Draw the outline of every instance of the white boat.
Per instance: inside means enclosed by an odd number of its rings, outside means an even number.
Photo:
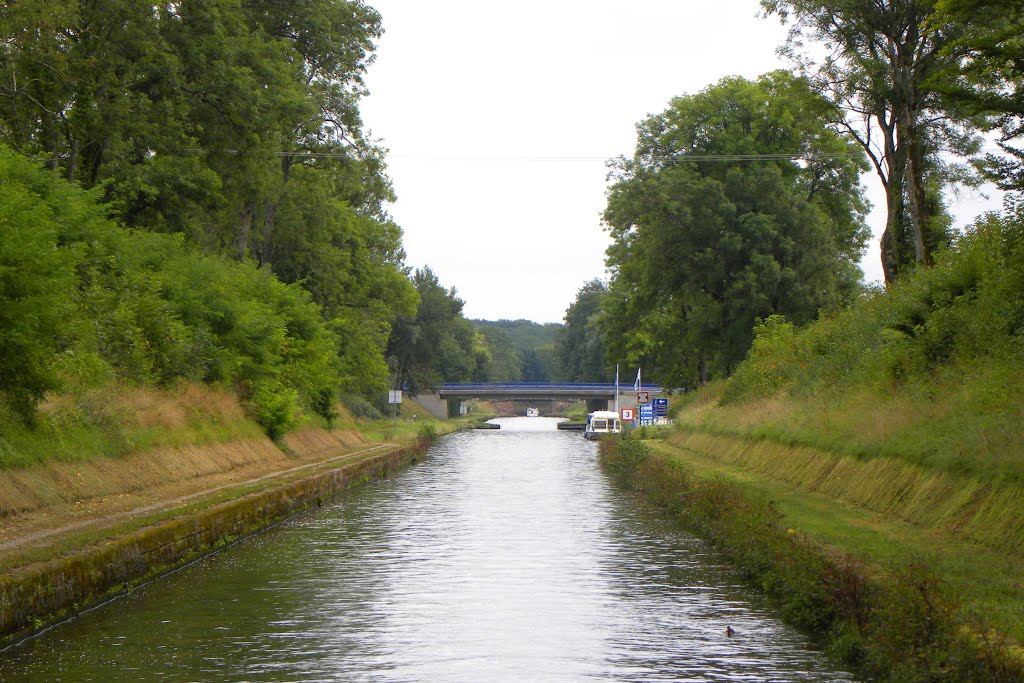
[[[539,417],[539,410],[535,407],[529,407],[526,411],[525,415],[528,417]]]
[[[615,434],[621,432],[621,423],[618,414],[613,411],[596,411],[588,414],[584,437],[592,440],[597,439],[606,434]]]

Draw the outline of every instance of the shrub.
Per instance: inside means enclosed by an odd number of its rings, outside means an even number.
[[[266,382],[257,387],[249,402],[253,413],[253,417],[265,430],[272,439],[277,440],[294,427],[297,422],[299,413],[298,398],[298,392],[294,389],[283,386],[276,382]]]
[[[353,417],[371,420],[376,420],[383,419],[382,413],[371,403],[363,397],[356,395],[347,395],[342,397],[342,403],[349,411]]]
[[[419,426],[417,433],[418,440],[422,443],[430,444],[438,438],[438,431],[436,423],[432,422],[425,422]]]
[[[840,392],[845,388],[876,385],[883,388],[898,387],[920,380],[953,363],[1016,352],[1024,333],[1024,210],[1012,205],[1003,216],[985,215],[956,240],[952,248],[937,257],[935,267],[919,270],[885,292],[871,291],[846,310],[822,317],[819,321],[799,330],[778,316],[771,316],[755,328],[755,338],[749,354],[729,379],[722,396],[723,404],[763,398],[784,389],[797,394]]]

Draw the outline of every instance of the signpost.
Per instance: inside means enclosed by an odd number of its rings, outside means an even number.
[[[388,403],[392,405],[393,421],[394,425],[397,421],[397,406],[402,403],[402,390],[389,390],[388,395]]]
[[[638,391],[636,395],[638,404],[643,405],[647,405],[650,401],[650,396],[648,391]]]
[[[639,408],[639,423],[641,426],[646,425],[653,425],[653,406],[649,404],[642,404]]]
[[[668,411],[668,398],[654,398],[652,402],[654,417],[667,417]]]
[[[620,417],[623,422],[632,422],[635,418],[635,408],[622,408],[620,412]]]

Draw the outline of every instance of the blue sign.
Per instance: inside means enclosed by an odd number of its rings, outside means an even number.
[[[668,398],[655,398],[652,400],[652,404],[657,407],[658,406],[663,406],[668,407]]]

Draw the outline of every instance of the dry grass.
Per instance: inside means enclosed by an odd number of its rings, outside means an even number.
[[[0,544],[73,522],[103,517],[193,493],[198,490],[249,481],[307,463],[319,462],[362,448],[367,442],[359,432],[314,428],[290,434],[286,438],[287,447],[283,450],[265,436],[235,441],[155,449],[115,458],[96,458],[80,461],[51,460],[31,466],[0,471]]]
[[[673,446],[697,453],[703,457],[747,470],[759,476],[784,482],[800,490],[818,494],[898,520],[961,538],[997,550],[1024,557],[1024,490],[1013,484],[984,482],[929,469],[897,459],[879,457],[867,459],[846,455],[838,455],[810,447],[792,446],[776,442],[698,432],[678,431],[668,439]]]

